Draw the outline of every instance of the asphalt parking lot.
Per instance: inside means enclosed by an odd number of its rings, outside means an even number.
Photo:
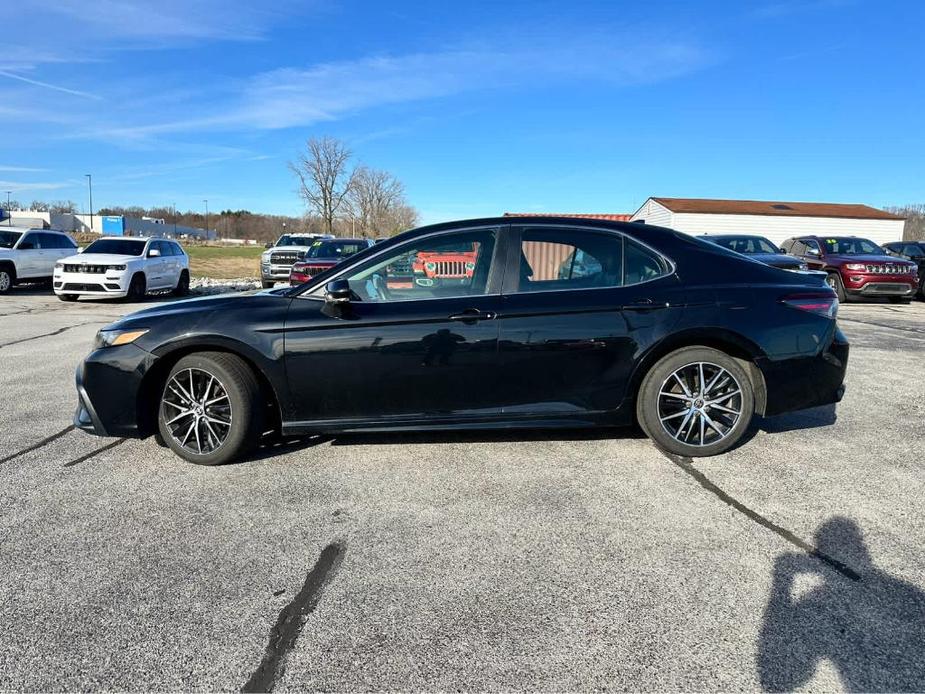
[[[447,435],[377,435],[308,440],[264,450],[248,461],[219,468],[189,466],[151,441],[98,439],[70,428],[75,402],[73,374],[98,328],[137,307],[120,303],[61,303],[47,292],[18,289],[0,301],[0,689],[75,690],[631,689],[635,690],[770,689],[925,690],[925,370],[925,303],[842,305],[839,321],[852,343],[846,398],[839,406],[763,420],[745,445],[714,459],[670,460],[634,431]]]

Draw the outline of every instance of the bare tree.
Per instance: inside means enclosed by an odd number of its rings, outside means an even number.
[[[356,221],[360,233],[365,236],[373,236],[381,234],[384,226],[388,226],[388,220],[393,210],[404,202],[404,188],[401,182],[388,172],[360,165],[353,173],[353,184],[349,192],[348,198],[351,215]]]
[[[887,207],[886,211],[902,216],[906,218],[904,229],[903,241],[921,240],[925,239],[925,204],[918,204],[893,207]]]
[[[320,216],[325,233],[333,233],[335,219],[352,187],[353,177],[352,172],[348,170],[351,153],[344,143],[334,138],[326,136],[322,138],[310,138],[306,144],[306,151],[300,153],[296,162],[289,162],[289,168],[299,180],[300,186],[299,192],[308,207]]]
[[[38,200],[34,200],[30,203],[29,208],[31,211],[42,212],[49,212],[49,207],[48,203]]]
[[[48,212],[59,214],[62,213],[76,213],[78,209],[78,205],[74,201],[68,200],[60,200],[54,201],[48,204]]]

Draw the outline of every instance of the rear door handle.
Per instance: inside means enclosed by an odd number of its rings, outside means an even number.
[[[489,311],[481,311],[477,309],[467,309],[460,313],[451,315],[447,319],[454,321],[460,321],[466,323],[474,323],[483,320],[491,320],[496,317],[496,313]]]
[[[622,307],[623,310],[649,310],[667,307],[667,304],[659,304],[650,298],[642,298],[627,304]]]

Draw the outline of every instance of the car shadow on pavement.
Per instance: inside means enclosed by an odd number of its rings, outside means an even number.
[[[790,691],[803,686],[812,678],[820,661],[829,661],[838,672],[846,691],[925,691],[925,591],[880,569],[873,563],[859,526],[847,517],[832,517],[818,528],[814,537],[816,550],[848,566],[858,577],[854,581],[807,554],[787,553],[778,557],[774,565],[772,586],[759,637],[757,662],[761,686],[767,691]]]
[[[829,426],[837,421],[836,404],[830,404],[785,414],[769,417],[756,416],[754,424],[759,429],[767,433],[777,433],[805,429],[810,429]]]
[[[632,439],[647,438],[637,427],[606,427],[577,429],[561,428],[533,429],[476,430],[449,431],[445,430],[406,432],[376,432],[341,434],[331,437],[331,445],[404,445],[425,444],[560,441],[585,441],[619,439]]]

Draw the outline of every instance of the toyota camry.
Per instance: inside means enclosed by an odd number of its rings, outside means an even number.
[[[688,457],[720,454],[739,442],[755,414],[768,416],[841,400],[849,347],[836,322],[838,302],[833,290],[815,275],[781,270],[676,231],[649,225],[567,218],[507,217],[448,223],[413,230],[375,245],[296,287],[179,301],[136,312],[99,331],[94,349],[78,368],[76,426],[103,436],[153,437],[189,462],[212,465],[238,458],[272,432],[286,436],[359,431],[639,425],[662,450]]]

